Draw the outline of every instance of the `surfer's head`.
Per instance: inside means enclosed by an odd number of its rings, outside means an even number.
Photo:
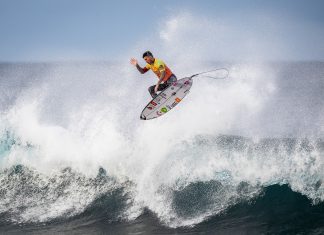
[[[149,64],[153,64],[154,60],[153,54],[149,51],[147,51],[143,53],[143,59]]]

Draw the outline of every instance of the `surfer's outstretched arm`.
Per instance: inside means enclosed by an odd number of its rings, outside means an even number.
[[[145,67],[143,68],[139,66],[138,62],[135,58],[131,58],[130,64],[131,63],[133,65],[135,65],[138,71],[142,74],[146,73],[148,71]]]

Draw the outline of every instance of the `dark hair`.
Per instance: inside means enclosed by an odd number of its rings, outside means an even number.
[[[149,51],[147,51],[143,53],[143,59],[145,56],[149,56],[153,57],[153,54]]]

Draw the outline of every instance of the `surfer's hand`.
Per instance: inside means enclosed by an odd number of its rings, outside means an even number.
[[[158,84],[156,87],[155,85],[154,92],[157,93],[158,91],[158,86],[159,88]]]
[[[139,63],[138,62],[135,58],[131,58],[130,63],[135,66]]]

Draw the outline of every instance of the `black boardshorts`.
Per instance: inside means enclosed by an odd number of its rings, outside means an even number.
[[[172,74],[169,79],[165,82],[159,85],[158,90],[158,91],[162,91],[164,90],[172,84],[172,82],[173,82],[177,81],[177,77],[173,74]],[[157,96],[157,95],[154,90],[154,89],[156,85],[155,85],[148,87],[148,90],[153,99]]]

